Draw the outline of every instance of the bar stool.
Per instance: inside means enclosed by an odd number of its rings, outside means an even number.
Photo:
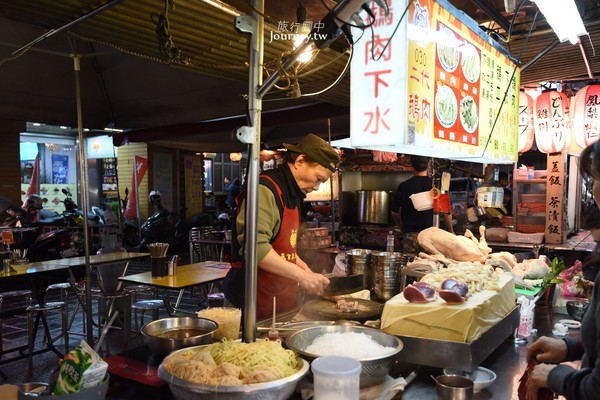
[[[37,352],[34,353],[34,346],[40,317],[44,328],[45,338],[48,349],[54,351],[60,357],[64,357],[54,348],[53,343],[60,338],[64,338],[64,344],[65,354],[69,353],[69,343],[67,325],[67,316],[66,305],[62,300],[55,302],[50,302],[43,304],[35,304],[27,307],[28,339],[28,377],[31,377],[33,373],[33,357]],[[60,310],[61,314],[61,333],[53,338],[50,331],[46,318],[48,311]],[[34,325],[34,313],[37,318]]]
[[[100,340],[112,325],[113,317],[118,310],[122,312],[121,326],[124,333],[124,348],[127,348],[129,344],[131,325],[131,295],[122,288],[122,283],[118,278],[125,275],[130,263],[124,263],[118,262],[116,263],[104,264],[95,268],[97,273],[98,283],[100,290],[98,297],[98,335]],[[109,341],[106,341],[106,352],[109,353]]]
[[[129,285],[123,289],[130,294],[132,299],[132,303],[136,303],[138,300],[138,295],[143,294],[147,294],[153,299],[157,298],[157,289],[153,287],[145,285]]]
[[[57,283],[49,285],[46,290],[46,297],[47,299],[48,292],[58,290],[60,295],[60,301],[64,302],[68,314],[69,310],[69,293],[72,288],[70,282],[65,282],[61,283]],[[74,320],[79,307],[79,303],[77,301],[74,306],[73,312],[69,318],[68,325],[68,329],[70,330]]]
[[[135,330],[136,334],[139,334],[139,330],[144,324],[144,319],[146,311],[151,312],[152,321],[159,319],[159,314],[160,310],[164,305],[163,301],[159,299],[150,299],[148,300],[141,300],[136,302],[131,306],[134,316],[134,322]],[[139,321],[140,323],[138,326],[138,310],[140,313],[140,317]]]

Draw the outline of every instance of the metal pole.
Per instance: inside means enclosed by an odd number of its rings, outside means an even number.
[[[336,211],[334,193],[333,174],[330,178],[330,184],[331,208],[332,230],[332,236],[335,243],[336,241],[336,226],[335,219]],[[331,118],[327,118],[328,132],[328,141],[331,146]]]
[[[262,101],[258,94],[258,88],[262,81],[262,69],[264,53],[264,0],[253,0],[251,17],[254,22],[249,44],[249,63],[250,67],[249,78],[249,91],[248,110],[251,126],[255,128],[256,134],[250,149],[247,176],[248,181],[246,199],[245,226],[245,268],[246,272],[243,338],[244,342],[254,342],[256,338],[257,267],[257,245],[258,219],[257,215],[258,205],[258,177],[259,173]]]
[[[85,290],[87,337],[87,342],[91,345],[93,342],[93,322],[91,310],[92,301],[91,296],[91,269],[90,262],[89,239],[87,212],[88,208],[87,161],[85,155],[85,139],[83,135],[83,123],[81,97],[80,76],[80,56],[76,54],[73,54],[75,78],[78,132],[78,136],[79,144],[78,151],[81,185],[84,238],[85,260]]]

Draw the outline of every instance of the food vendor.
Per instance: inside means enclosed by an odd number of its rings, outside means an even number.
[[[319,273],[314,273],[297,254],[297,243],[302,205],[306,194],[318,189],[320,185],[328,180],[339,165],[339,155],[326,141],[313,134],[309,134],[296,145],[284,144],[288,151],[282,164],[277,168],[263,172],[259,177],[259,186],[257,248],[258,269],[257,280],[257,299],[256,316],[259,320],[270,316],[275,296],[278,312],[284,312],[295,308],[297,304],[297,289],[298,285],[312,294],[321,295],[329,283],[329,279]],[[223,289],[227,302],[236,307],[242,307],[244,303],[245,278],[243,260],[232,259],[232,266],[223,283]],[[245,241],[245,200],[242,200],[236,220],[234,237],[238,239],[232,241],[232,258],[242,254]]]

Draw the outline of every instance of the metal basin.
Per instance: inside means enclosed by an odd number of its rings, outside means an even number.
[[[158,376],[162,379],[168,382],[172,395],[178,400],[210,400],[214,399],[225,400],[287,400],[293,393],[299,380],[308,372],[309,364],[306,360],[302,360],[302,364],[299,370],[295,373],[287,377],[269,382],[241,385],[237,386],[207,385],[196,383],[181,379],[171,374],[160,365],[158,369]],[[180,350],[172,355],[185,350]],[[186,351],[195,349],[186,349]]]
[[[396,348],[393,353],[381,356],[373,357],[367,357],[358,359],[362,366],[360,378],[360,387],[365,387],[375,385],[383,382],[388,374],[398,354],[403,349],[403,342],[395,336],[372,328],[361,326],[335,325],[329,326],[322,326],[312,327],[300,330],[289,336],[286,340],[286,345],[307,360],[312,361],[322,355],[306,352],[305,350],[316,338],[328,333],[344,333],[348,332],[363,333],[371,337],[372,340],[383,346]],[[338,354],[342,356],[346,354]]]
[[[218,326],[216,322],[205,318],[189,317],[169,317],[150,322],[143,326],[141,332],[146,337],[148,346],[153,354],[165,355],[175,350],[187,347],[211,343],[212,337]]]

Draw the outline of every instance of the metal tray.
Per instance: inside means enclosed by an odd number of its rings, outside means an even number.
[[[473,372],[499,345],[515,331],[519,322],[519,311],[517,306],[496,324],[474,341],[469,343],[421,338],[417,337],[397,335],[404,342],[404,348],[398,357],[401,362],[434,367],[457,369],[463,371]]]

